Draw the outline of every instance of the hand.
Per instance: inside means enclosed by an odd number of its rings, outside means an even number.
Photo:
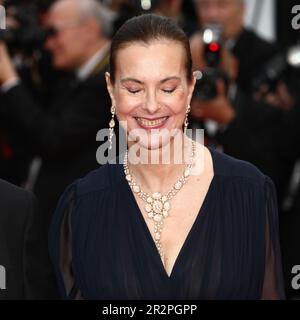
[[[254,96],[255,100],[259,101],[263,101],[268,104],[274,107],[287,111],[291,110],[294,106],[295,104],[295,100],[291,95],[287,86],[284,82],[280,81],[279,81],[276,87],[276,88],[275,92],[271,92],[269,91],[269,87],[266,85],[262,85],[259,89],[259,91],[254,94]]]
[[[231,104],[228,100],[226,96],[225,87],[223,80],[218,80],[216,85],[217,87],[217,96],[214,100],[202,101],[194,99],[191,104],[192,109],[191,110],[192,117],[198,120],[203,120],[207,119],[216,121],[220,124],[229,124],[235,117],[235,112]]]
[[[0,42],[0,85],[8,81],[10,81],[18,78],[18,76],[14,66],[7,50],[6,44],[4,42]]]

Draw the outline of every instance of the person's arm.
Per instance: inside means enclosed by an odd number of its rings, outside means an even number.
[[[270,178],[266,177],[265,180],[265,185],[264,189],[265,193],[265,253],[265,266],[263,286],[261,296],[261,300],[285,299],[283,276],[282,267],[280,243],[279,239],[279,235],[278,214],[276,193],[274,185]]]
[[[75,210],[75,199],[76,195],[75,186],[75,182],[65,190],[65,191],[61,197],[58,204],[52,219],[51,226],[49,232],[49,249],[50,255],[55,271],[58,286],[60,295],[63,299],[73,299],[78,300],[83,299],[81,292],[77,285],[74,273],[72,251],[73,253],[72,244],[72,233],[71,220]]]
[[[23,295],[24,299],[53,299],[57,297],[57,290],[55,284],[54,274],[49,257],[47,241],[47,222],[44,215],[38,210],[37,199],[29,192],[24,207],[26,211],[26,216],[23,247]]]

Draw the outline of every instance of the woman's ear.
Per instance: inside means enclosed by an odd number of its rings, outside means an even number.
[[[116,106],[115,105],[115,101],[113,91],[113,85],[111,81],[110,73],[109,72],[105,72],[105,76],[107,88],[108,91],[111,99],[112,105]]]

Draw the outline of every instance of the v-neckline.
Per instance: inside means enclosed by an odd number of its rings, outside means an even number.
[[[195,228],[199,224],[202,219],[203,221],[203,216],[205,212],[205,208],[207,204],[215,179],[216,174],[215,167],[216,166],[214,157],[213,152],[214,151],[208,148],[211,156],[213,169],[213,176],[211,180],[205,196],[203,201],[199,209],[196,217],[182,245],[179,251],[169,275],[165,268],[158,251],[153,238],[146,222],[135,197],[124,176],[124,182],[125,182],[132,201],[135,207],[135,213],[136,217],[140,220],[142,227],[154,253],[154,255],[159,261],[159,266],[164,276],[170,281],[174,276],[175,272],[179,265],[183,254],[187,245],[189,243]]]

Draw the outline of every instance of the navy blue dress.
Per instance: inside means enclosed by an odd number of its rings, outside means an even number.
[[[284,299],[278,226],[276,195],[273,182],[252,165],[210,149],[214,168],[214,176],[201,208],[177,258],[170,277],[166,272],[150,232],[124,175],[122,164],[107,164],[76,181],[66,189],[61,197],[53,218],[49,235],[49,245],[51,258],[54,265],[60,292],[64,299],[251,299]]]

